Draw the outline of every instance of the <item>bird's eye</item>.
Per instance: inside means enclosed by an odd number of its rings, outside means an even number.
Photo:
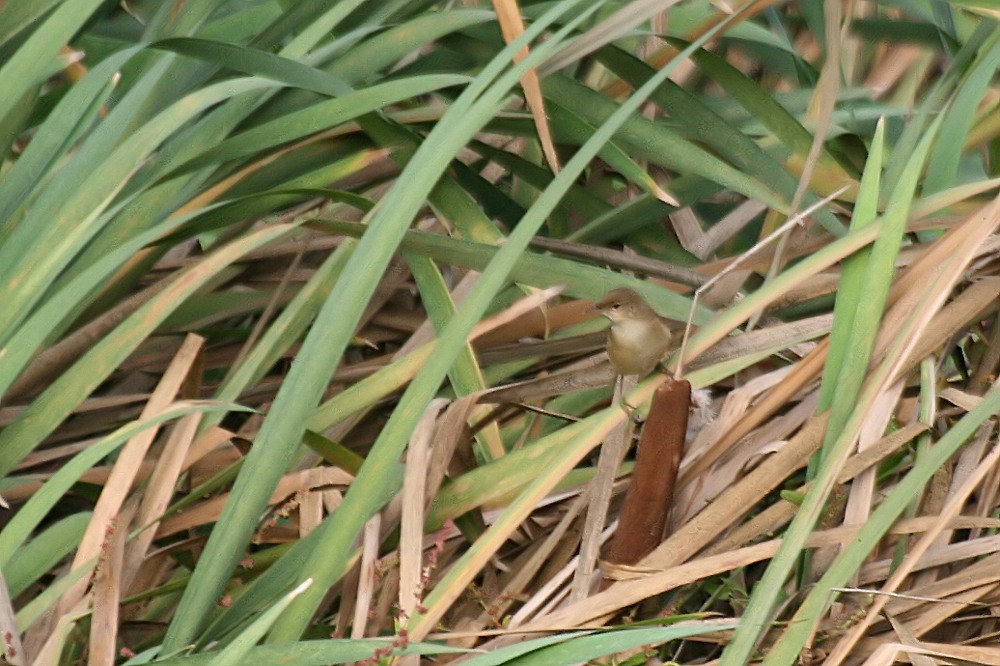
[[[610,307],[614,310],[620,309],[621,305],[620,303],[615,303]]]

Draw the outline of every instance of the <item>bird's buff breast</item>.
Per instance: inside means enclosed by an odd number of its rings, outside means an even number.
[[[611,342],[609,353],[613,364],[621,375],[644,375],[649,373],[662,358],[669,343],[669,335],[664,335],[663,331],[644,322],[628,321],[620,321],[613,325],[610,332]]]

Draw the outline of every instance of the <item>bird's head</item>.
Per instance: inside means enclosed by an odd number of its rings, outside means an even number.
[[[607,318],[613,323],[635,319],[642,319],[657,316],[640,294],[630,288],[617,288],[609,292],[588,310],[598,312]]]

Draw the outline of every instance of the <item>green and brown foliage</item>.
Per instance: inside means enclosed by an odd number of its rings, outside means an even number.
[[[998,168],[1000,32],[992,2],[583,1],[464,3],[281,0],[111,3],[98,0],[6,0],[0,12],[0,493],[8,504],[0,531],[0,636],[12,664],[317,664],[355,662],[572,663],[599,660],[742,664],[933,662],[932,656],[1000,664],[995,607],[998,598],[1000,290]],[[585,306],[618,285],[640,290],[686,342],[668,360],[669,371],[712,393],[716,418],[690,436],[664,542],[632,567],[606,568],[607,582],[592,591],[575,558],[605,516],[586,518],[599,447],[629,419],[611,400],[611,375],[601,361],[602,324]],[[654,373],[626,396],[640,411],[666,376]],[[633,463],[625,462],[614,490],[619,498]]]

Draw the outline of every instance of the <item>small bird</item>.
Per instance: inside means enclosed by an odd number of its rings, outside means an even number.
[[[644,376],[650,373],[664,357],[670,347],[671,333],[658,315],[640,294],[629,288],[618,288],[609,292],[589,309],[599,312],[611,321],[607,343],[607,351],[613,366],[620,376],[633,375]]]

